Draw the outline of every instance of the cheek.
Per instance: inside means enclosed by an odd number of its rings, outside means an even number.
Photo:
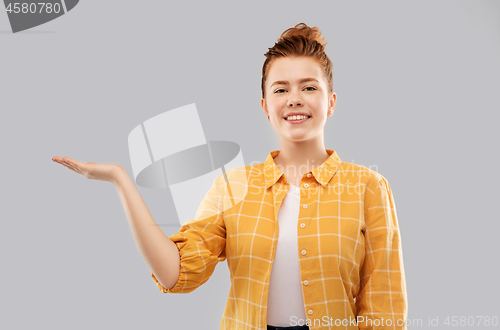
[[[274,112],[279,111],[279,109],[283,106],[284,102],[283,100],[277,99],[270,99],[272,100],[268,100],[267,105],[268,103],[268,109],[270,112]]]
[[[328,107],[327,100],[319,99],[315,98],[317,99],[312,99],[308,102],[310,106],[314,108],[318,114],[322,114],[324,113],[326,117],[327,110],[328,112]]]

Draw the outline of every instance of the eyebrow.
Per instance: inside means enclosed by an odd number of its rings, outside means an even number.
[[[311,81],[320,82],[317,79],[313,78],[305,78],[301,79],[297,82],[302,83]],[[281,80],[283,81],[275,81],[270,87],[277,84],[286,85],[290,83],[287,81]]]

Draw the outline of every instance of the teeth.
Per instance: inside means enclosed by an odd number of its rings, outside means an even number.
[[[285,119],[288,120],[296,120],[307,119],[308,117],[309,116],[301,115],[292,115],[294,116],[290,116]]]

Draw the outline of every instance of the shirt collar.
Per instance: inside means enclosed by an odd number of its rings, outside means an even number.
[[[316,180],[323,186],[326,186],[338,169],[340,167],[341,161],[338,155],[334,150],[330,149],[326,149],[326,152],[330,155],[328,159],[321,165],[317,167],[313,170],[311,172]],[[284,174],[279,169],[274,162],[274,158],[279,154],[280,150],[274,150],[269,153],[264,163],[264,174],[266,189],[270,187],[280,179]]]

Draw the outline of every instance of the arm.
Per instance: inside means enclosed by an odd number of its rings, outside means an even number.
[[[365,199],[365,216],[366,226],[364,234],[365,238],[365,256],[360,275],[361,281],[360,289],[356,301],[359,329],[393,329],[406,330],[405,322],[407,317],[407,294],[402,252],[401,239],[394,200],[389,183],[383,176],[368,184]]]
[[[125,211],[132,233],[134,239],[141,255],[153,273],[157,275],[158,281],[167,288],[173,287],[179,277],[180,259],[176,244],[167,236],[163,232],[154,220],[139,192],[132,180],[125,169],[118,173],[114,182],[113,182],[117,189]]]
[[[152,271],[157,274],[162,283],[168,288],[174,286],[178,278],[179,274],[180,259],[177,247],[162,231],[155,222],[137,189],[124,167],[116,163],[98,163],[90,162],[84,163],[67,157],[53,156],[52,160],[90,179],[104,181],[112,183],[117,189],[124,207],[132,232],[135,241],[142,256]]]
[[[174,286],[168,289],[159,282],[154,273],[150,274],[160,290],[164,293],[188,293],[193,291],[207,281],[213,273],[218,262],[226,260],[225,248],[226,246],[226,230],[223,215],[225,184],[224,178],[222,174],[216,179],[200,204],[194,220],[190,220],[184,223],[178,232],[170,237],[177,247],[180,255],[180,271],[178,279]]]

